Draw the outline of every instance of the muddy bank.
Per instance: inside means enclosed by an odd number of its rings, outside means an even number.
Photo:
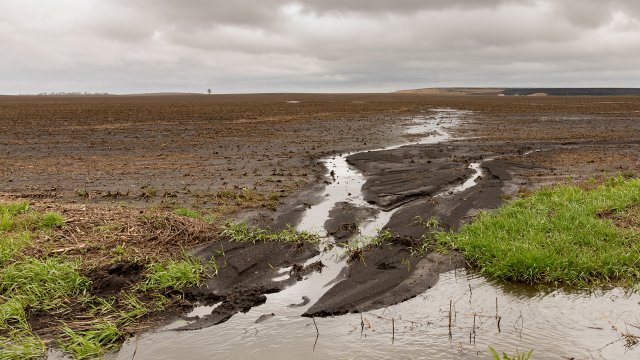
[[[451,148],[447,146],[410,145],[398,149],[364,152],[349,156],[347,160],[352,166],[361,171],[366,178],[362,191],[367,202],[376,204],[384,209],[393,208],[413,200],[433,195],[456,183],[460,183],[471,174],[464,161],[452,161],[451,157],[455,155]]]
[[[334,238],[337,243],[344,243],[348,241],[348,239],[360,233],[358,225],[367,219],[372,217],[378,213],[376,209],[354,205],[347,202],[339,202],[329,213],[329,217],[324,224],[327,234]]]
[[[212,244],[203,246],[193,253],[204,263],[216,262],[218,270],[217,274],[211,274],[204,284],[183,290],[185,299],[205,305],[219,304],[209,314],[195,319],[187,325],[183,326],[178,330],[196,330],[219,324],[227,320],[236,313],[248,311],[251,307],[259,305],[266,301],[265,294],[277,292],[288,286],[303,279],[309,273],[322,270],[322,263],[305,264],[305,262],[319,253],[316,245],[305,243],[269,242],[234,242],[226,240],[219,240]]]
[[[386,243],[366,250],[344,270],[339,276],[340,281],[329,290],[302,315],[310,317],[340,315],[345,313],[362,312],[385,307],[405,301],[425,291],[435,285],[440,274],[457,268],[464,267],[465,263],[463,257],[458,254],[446,255],[432,253],[421,259],[412,259],[409,249],[406,245],[390,243]]]

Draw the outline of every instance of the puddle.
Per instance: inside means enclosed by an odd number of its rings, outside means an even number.
[[[523,351],[534,349],[533,359],[639,359],[640,351],[636,348],[626,348],[620,334],[627,331],[640,336],[640,295],[634,294],[629,296],[619,289],[593,294],[578,293],[574,294],[552,289],[542,291],[522,286],[508,286],[490,282],[475,274],[460,270],[443,274],[433,288],[410,300],[379,310],[333,317],[311,319],[300,316],[335,283],[346,263],[342,249],[334,248],[306,261],[310,263],[320,260],[327,266],[319,273],[313,273],[281,292],[267,295],[266,303],[251,309],[245,314],[236,314],[227,322],[197,331],[170,331],[187,323],[180,321],[157,331],[143,334],[129,340],[117,355],[117,359],[170,359],[176,358],[263,359],[303,358],[308,359],[346,358],[353,359],[402,358],[445,359],[491,359],[487,346],[513,354],[516,349]],[[347,153],[323,160],[334,180],[326,186],[321,201],[307,210],[297,229],[325,233],[324,224],[330,211],[337,203],[345,201],[358,206],[377,208],[364,200],[360,190],[366,179],[346,162]],[[450,109],[435,109],[430,113],[413,118],[408,125],[407,134],[426,136],[410,144],[434,144],[449,140],[448,130],[461,122],[464,112]],[[381,211],[360,225],[361,235],[372,236],[387,223],[395,210]],[[462,183],[442,192],[439,196],[461,192],[473,186],[482,174],[481,162],[468,164],[473,174]],[[288,269],[280,269],[276,282],[288,279]],[[402,144],[385,148],[392,149],[407,145]],[[205,310],[199,309],[197,315],[203,314]]]
[[[639,348],[626,349],[617,330],[640,333],[633,325],[640,326],[640,295],[629,295],[618,289],[596,294],[572,294],[557,290],[537,291],[529,287],[500,285],[489,282],[475,274],[458,270],[441,275],[439,282],[432,289],[409,301],[383,309],[357,314],[315,319],[319,334],[316,344],[316,330],[312,319],[300,317],[306,308],[288,308],[287,304],[300,302],[302,296],[310,294],[304,284],[314,282],[311,278],[283,292],[269,295],[267,304],[251,309],[248,313],[235,315],[228,322],[206,329],[190,332],[159,331],[142,335],[129,341],[120,352],[118,359],[130,359],[135,351],[135,359],[213,358],[220,359],[246,359],[250,358],[273,359],[293,358],[320,359],[334,358],[351,359],[400,358],[409,359],[489,359],[488,346],[513,354],[516,348],[522,351],[534,349],[533,359],[638,359],[640,354]],[[260,316],[273,312],[275,316],[258,324],[254,323]],[[451,339],[449,335],[449,304],[452,308]],[[496,318],[496,300],[500,326]]]

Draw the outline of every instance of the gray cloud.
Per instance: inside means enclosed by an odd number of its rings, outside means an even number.
[[[282,91],[385,91],[403,88],[431,86],[635,86],[640,79],[636,61],[640,53],[640,2],[618,0],[484,0],[466,1],[302,0],[222,1],[200,0],[185,1],[167,0],[62,0],[46,3],[36,0],[6,0],[0,3],[0,41],[4,49],[0,62],[0,93],[52,91],[201,91],[210,86],[221,92]]]

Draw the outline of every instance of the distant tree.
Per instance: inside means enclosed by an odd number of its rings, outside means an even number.
[[[209,88],[210,89],[207,89],[208,94],[210,95],[212,92],[213,91]]]

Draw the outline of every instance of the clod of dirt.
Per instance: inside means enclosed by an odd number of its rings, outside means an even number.
[[[199,330],[225,322],[237,313],[241,312],[245,313],[249,311],[252,307],[264,304],[266,301],[266,296],[262,295],[270,290],[258,288],[259,289],[247,289],[235,291],[229,294],[219,306],[212,310],[211,314],[198,319],[192,323],[176,329],[180,331],[189,330]]]
[[[322,272],[322,268],[326,266],[320,261],[318,261],[303,267],[302,265],[296,264],[293,265],[289,272],[290,278],[294,278],[298,281],[303,280],[303,277],[311,273],[316,272]]]
[[[259,317],[255,321],[256,324],[270,319],[275,316],[275,313],[272,313],[268,314],[264,314]]]
[[[306,305],[310,302],[310,298],[306,296],[302,296],[302,302],[297,304],[291,304],[287,306],[291,308],[302,307]]]
[[[339,242],[343,242],[359,232],[358,226],[357,224],[368,218],[375,216],[378,210],[368,207],[359,207],[347,202],[339,202],[329,213],[329,218],[324,225],[327,233],[335,238]]]
[[[121,261],[111,265],[107,265],[99,268],[94,269],[87,275],[91,281],[91,294],[98,296],[110,296],[118,293],[125,288],[131,286],[141,280],[144,265],[134,262]]]

